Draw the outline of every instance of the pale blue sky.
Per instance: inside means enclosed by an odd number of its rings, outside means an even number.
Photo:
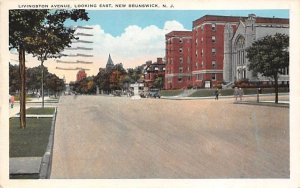
[[[186,29],[191,30],[193,21],[205,15],[214,15],[237,16],[246,16],[253,13],[260,17],[270,17],[285,18],[289,18],[289,10],[88,10],[89,15],[90,19],[88,22],[79,22],[75,24],[82,25],[100,25],[103,30],[107,33],[109,33],[113,36],[118,36],[123,33],[125,28],[126,28],[130,25],[136,25],[142,28],[150,25],[154,25],[160,28],[163,28],[165,22],[169,20],[175,20],[181,23]]]

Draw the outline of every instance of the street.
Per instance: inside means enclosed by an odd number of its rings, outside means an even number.
[[[201,100],[178,100],[148,99],[134,100],[124,97],[92,96],[65,96],[60,98],[56,123],[52,164],[51,178],[90,178],[219,178],[289,178],[289,108],[234,104],[232,98],[222,99],[217,101],[213,99]]]

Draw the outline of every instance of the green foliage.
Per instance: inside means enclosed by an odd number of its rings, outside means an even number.
[[[141,79],[142,73],[142,68],[143,67],[139,66],[135,68],[130,68],[126,71],[123,67],[122,63],[118,63],[120,64],[113,65],[115,66],[108,70],[104,68],[100,68],[98,73],[95,77],[94,80],[95,84],[99,87],[99,89],[104,91],[105,93],[109,93],[113,90],[128,89],[130,83],[134,83]]]
[[[75,91],[76,93],[87,94],[95,94],[96,92],[96,85],[95,78],[93,77],[88,77],[86,78],[85,78],[81,80],[74,83],[70,83],[71,86],[74,92]]]
[[[164,78],[162,77],[157,77],[154,82],[153,85],[156,89],[157,88],[162,89],[164,85]]]
[[[44,75],[48,75],[49,73],[47,67],[37,66],[38,67],[29,68],[27,69],[26,74],[26,83],[27,89],[34,91],[35,90],[41,89],[42,78],[41,73],[43,68],[44,74]]]
[[[71,45],[71,40],[75,38],[74,33],[74,29],[65,27],[64,24],[65,21],[70,19],[76,21],[79,19],[83,20],[87,20],[89,19],[85,10],[51,10],[43,9],[35,10],[10,10],[9,15],[9,38],[10,48],[14,48],[19,49],[20,45],[24,47],[26,52],[33,54],[34,56],[38,56],[39,60],[45,60],[49,57],[58,57],[54,55],[56,55],[67,46]],[[45,54],[42,57],[41,54]]]
[[[59,52],[63,50],[65,47],[70,45],[72,39],[75,39],[74,34],[75,30],[64,26],[64,22],[69,19],[76,21],[79,19],[83,20],[87,20],[89,19],[85,10],[60,10],[38,9],[31,10],[19,9],[9,10],[9,49],[17,49],[19,54],[20,89],[20,125],[22,128],[26,128],[25,108],[26,110],[25,95],[26,76],[25,65],[25,52],[37,56],[43,67],[43,62],[48,58],[59,57]],[[42,70],[42,80],[44,80],[43,74]],[[43,92],[43,81],[42,83],[42,94]],[[42,105],[44,107],[44,97]]]
[[[26,69],[26,84],[27,90],[29,90],[33,91],[41,89],[41,74],[42,66],[39,66],[35,67]],[[63,79],[61,79],[57,76],[55,74],[49,73],[47,67],[43,67],[44,71],[44,74],[46,78],[45,82],[46,84],[45,88],[48,89],[53,92],[58,92],[63,91],[65,87]],[[20,81],[19,74],[19,66],[17,65],[11,65],[10,63],[9,68],[9,83],[10,93],[14,93],[19,90],[19,85]]]
[[[278,74],[282,73],[281,70],[289,66],[289,50],[288,52],[289,44],[289,37],[284,34],[277,33],[273,36],[269,36],[269,35],[265,37],[260,40],[255,41],[252,46],[246,49],[247,54],[247,58],[248,58],[250,63],[248,69],[253,71],[255,74],[259,73],[264,76],[274,78],[278,76]]]
[[[17,65],[11,65],[9,62],[9,91],[10,93],[14,93],[19,90],[20,90],[20,81],[19,66]]]
[[[253,71],[254,75],[259,73],[263,76],[268,77],[274,79],[275,85],[274,84],[275,92],[275,103],[278,103],[278,75],[284,73],[281,71],[290,66],[289,65],[289,37],[285,34],[276,33],[274,36],[267,36],[261,39],[254,42],[250,48],[246,49],[247,54],[247,58],[249,59],[250,64],[248,65],[248,69]]]
[[[46,75],[45,84],[45,88],[48,89],[56,94],[57,93],[63,91],[65,88],[64,80],[59,78],[59,77],[54,74],[50,73]]]

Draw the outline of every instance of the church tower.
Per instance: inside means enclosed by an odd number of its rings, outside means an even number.
[[[106,66],[106,71],[108,71],[112,70],[112,69],[114,66],[113,62],[111,58],[110,53],[108,59]]]

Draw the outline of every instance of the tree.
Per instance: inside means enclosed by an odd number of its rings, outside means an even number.
[[[33,93],[41,88],[41,81],[42,79],[40,73],[43,71],[45,75],[49,74],[48,69],[45,67],[44,66],[42,71],[42,66],[36,66],[38,67],[28,68],[27,70],[26,85],[28,89],[33,91]]]
[[[275,97],[275,103],[278,103],[278,79],[279,75],[284,73],[283,70],[289,66],[289,50],[288,52],[289,44],[289,37],[285,34],[276,33],[274,36],[266,36],[263,38],[254,42],[251,47],[246,49],[247,55],[246,57],[249,59],[250,64],[248,65],[248,69],[253,71],[254,75],[261,74],[262,76],[269,77],[274,79]]]
[[[36,56],[41,63],[42,69],[41,75],[42,79],[41,78],[42,104],[43,109],[44,107],[44,80],[43,63],[49,58],[57,58],[61,57],[60,52],[64,50],[65,47],[70,47],[71,41],[73,39],[77,39],[74,35],[75,30],[70,28],[65,27],[63,24],[67,19],[71,19],[76,21],[79,19],[84,20],[88,20],[87,13],[83,10],[74,10],[70,11],[64,10],[56,10],[53,14],[52,11],[48,11],[45,19],[34,37],[28,37],[28,42],[34,50],[31,51],[34,57]]]
[[[11,93],[15,93],[15,92],[20,90],[20,83],[19,66],[17,65],[13,65],[9,63],[9,92]]]
[[[64,80],[59,78],[57,75],[50,73],[49,73],[45,75],[45,89],[46,87],[49,91],[53,92],[55,97],[56,97],[58,93],[64,90],[65,88]]]
[[[64,22],[68,19],[76,21],[79,19],[88,20],[87,13],[83,10],[54,10],[10,10],[9,15],[9,39],[10,49],[17,49],[19,54],[20,90],[20,128],[26,128],[25,86],[26,82],[25,61],[25,53],[34,54],[32,55],[38,56],[39,60],[42,62],[53,55],[59,53],[62,49],[70,44],[72,39],[74,39],[74,29],[68,28],[64,26]]]
[[[109,74],[106,70],[105,68],[100,68],[98,73],[95,77],[94,80],[95,82],[98,86],[100,90],[107,91],[108,93],[109,89]]]
[[[162,89],[164,84],[163,77],[160,76],[158,77],[154,80],[153,86],[156,88]]]

